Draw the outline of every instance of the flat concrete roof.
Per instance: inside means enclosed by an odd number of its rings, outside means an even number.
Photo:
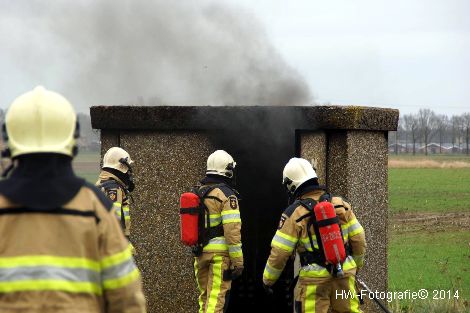
[[[330,130],[367,130],[392,131],[397,129],[399,114],[397,109],[356,106],[92,106],[90,111],[93,128],[98,129],[121,130],[205,130],[242,127],[246,123],[289,123],[298,130],[305,130],[325,129]]]

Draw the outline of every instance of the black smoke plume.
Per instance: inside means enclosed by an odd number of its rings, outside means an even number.
[[[42,84],[49,88],[63,93],[82,109],[99,104],[168,105],[308,105],[312,98],[303,78],[285,62],[269,41],[267,35],[254,16],[245,10],[222,1],[203,1],[183,0],[177,1],[149,0],[85,0],[75,1],[61,0],[44,2],[39,0],[15,1],[0,0],[0,38],[10,69],[16,71],[12,77],[26,85]]]

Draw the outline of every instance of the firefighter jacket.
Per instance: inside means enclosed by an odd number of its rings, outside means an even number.
[[[308,218],[295,222],[309,212],[304,206],[300,205],[292,205],[285,210],[281,217],[280,223],[271,244],[272,249],[263,274],[263,282],[269,286],[274,284],[280,276],[290,256],[296,251],[299,253],[306,251],[313,251],[308,236],[306,227],[308,222]],[[340,197],[332,197],[331,201],[335,208],[336,213],[339,218],[344,242],[349,244],[353,254],[348,256],[342,266],[345,276],[347,276],[355,273],[357,267],[363,266],[366,245],[365,240],[365,236],[363,228],[356,218],[349,203],[345,201]],[[300,279],[319,278],[327,278],[331,277],[330,272],[323,266],[314,263],[301,267],[299,275]],[[318,201],[324,191],[319,189],[305,193],[299,197],[302,199],[310,198]],[[314,245],[316,249],[319,249],[314,231],[312,226],[311,232]]]
[[[93,185],[86,183],[64,204],[56,208],[26,207],[14,203],[0,193],[0,281],[0,312],[7,313],[19,312],[24,313],[40,313],[53,312],[76,313],[81,312],[98,313],[145,313],[145,301],[142,291],[140,274],[134,262],[127,242],[114,215],[112,203]]]
[[[200,182],[204,185],[202,187],[209,185],[218,185],[210,191],[204,199],[204,203],[208,210],[210,219],[210,227],[222,225],[224,235],[210,239],[207,245],[203,247],[203,252],[214,252],[229,256],[233,267],[239,268],[243,268],[243,257],[241,237],[241,221],[238,201],[237,192],[228,185],[221,182],[218,178],[212,177],[207,177]]]
[[[130,237],[131,219],[129,203],[129,193],[125,187],[125,185],[118,177],[111,173],[106,171],[101,171],[99,178],[96,184],[114,204],[115,207],[117,208],[115,212],[121,226],[126,237]]]

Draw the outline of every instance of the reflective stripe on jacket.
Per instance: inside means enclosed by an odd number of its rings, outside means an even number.
[[[124,185],[120,179],[116,176],[106,171],[101,171],[99,178],[95,185],[102,188],[101,189],[105,194],[114,204],[116,208],[115,212],[117,217],[120,224],[123,229],[125,235],[129,237],[131,229],[131,218],[129,202],[129,198],[125,190]],[[111,188],[105,188],[101,187],[105,182],[111,180],[116,183],[114,185],[113,183]],[[122,213],[124,213],[124,219],[122,219]]]
[[[266,285],[271,285],[275,283],[280,276],[290,256],[296,251],[300,253],[306,251],[313,251],[307,232],[307,227],[308,218],[300,221],[296,222],[300,217],[308,213],[307,209],[301,205],[289,207],[282,215],[281,221],[271,243],[271,253],[265,267],[263,276],[263,280]],[[351,206],[340,197],[333,197],[331,201],[335,208],[336,213],[339,218],[344,241],[349,243],[352,250],[352,256],[348,256],[343,265],[343,271],[347,274],[362,264],[356,264],[356,260],[363,259],[365,252],[365,239],[364,230],[353,213]],[[310,264],[301,268],[299,275],[302,278],[326,278],[331,276],[326,268],[318,264]],[[303,199],[310,198],[318,201],[320,196],[325,192],[317,190],[305,194],[301,198]],[[317,239],[312,227],[311,233],[314,246],[318,248]]]
[[[110,206],[106,209],[105,202],[100,201],[101,192],[93,186],[83,186],[74,198],[61,208],[41,211],[21,208],[0,195],[0,281],[0,312],[73,312],[140,313],[145,312],[145,301],[142,291],[140,275],[131,255],[130,249]]]
[[[241,237],[241,221],[238,201],[237,197],[231,188],[223,186],[219,187],[216,187],[207,194],[208,197],[204,199],[204,202],[209,211],[210,225],[212,227],[222,224],[224,231],[224,236],[216,237],[210,240],[208,244],[203,249],[204,252],[217,252],[228,253],[233,266],[238,267],[243,267],[243,257]],[[218,200],[211,198],[213,197],[218,199]]]

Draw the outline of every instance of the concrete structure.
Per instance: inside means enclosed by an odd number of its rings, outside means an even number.
[[[250,312],[262,307],[264,312],[292,312],[292,297],[287,291],[294,273],[293,265],[289,264],[276,287],[277,298],[267,300],[261,289],[261,276],[270,248],[270,242],[286,204],[286,197],[281,185],[283,167],[290,157],[300,156],[316,162],[321,182],[326,184],[330,192],[344,196],[353,204],[357,215],[366,230],[368,245],[367,265],[361,275],[371,288],[385,291],[387,287],[387,218],[388,214],[387,163],[388,151],[387,132],[397,128],[398,110],[363,107],[338,107],[334,106],[300,107],[114,107],[98,106],[90,108],[93,128],[101,129],[102,152],[113,146],[120,146],[126,149],[136,161],[135,168],[136,186],[132,215],[133,223],[132,240],[138,252],[136,259],[143,275],[145,290],[149,305],[149,312],[197,312],[197,293],[192,270],[192,257],[190,251],[179,243],[179,194],[188,190],[204,176],[206,158],[214,149],[224,149],[231,153],[237,162],[237,187],[243,199],[241,205],[243,246],[246,268],[242,279],[234,283],[229,312]],[[369,303],[366,311],[373,312],[377,309]]]

